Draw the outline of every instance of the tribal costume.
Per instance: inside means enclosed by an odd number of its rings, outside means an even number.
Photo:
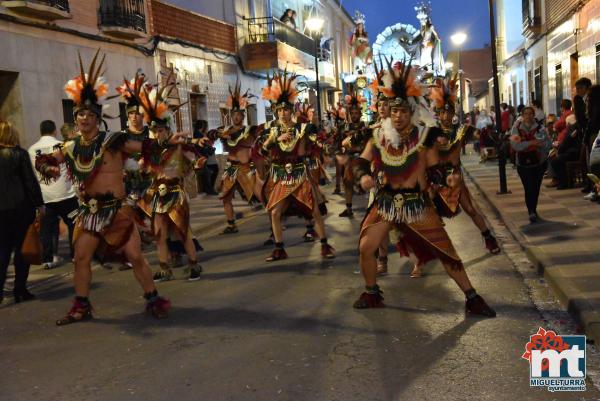
[[[483,217],[477,208],[462,177],[461,152],[465,144],[473,134],[474,127],[470,125],[462,125],[457,128],[453,125],[445,126],[441,121],[438,127],[430,130],[427,147],[435,147],[438,151],[441,168],[445,169],[447,175],[455,175],[460,177],[460,185],[450,188],[444,181],[440,186],[434,200],[439,216],[451,218],[458,214],[461,206],[467,213],[481,232],[486,248],[493,254],[500,253],[500,248],[495,238],[489,229]],[[453,116],[455,111],[454,106],[457,100],[456,91],[456,78],[447,80],[438,79],[430,94],[430,98],[437,113],[444,116],[448,120]]]
[[[361,266],[367,289],[354,304],[355,308],[383,307],[383,295],[376,282],[377,268],[375,253],[390,229],[395,228],[401,233],[396,247],[402,256],[415,255],[419,266],[437,258],[442,262],[447,272],[466,294],[466,312],[495,317],[495,313],[475,291],[471,285],[461,260],[457,254],[429,197],[428,188],[430,184],[438,185],[447,180],[446,171],[437,164],[432,151],[423,146],[428,136],[428,129],[422,126],[414,119],[418,114],[415,109],[422,107],[420,102],[422,89],[416,79],[416,73],[409,65],[397,63],[393,66],[390,61],[382,89],[392,108],[391,117],[383,120],[380,126],[374,129],[372,139],[353,167],[356,181],[368,187],[377,181],[375,197],[362,223],[359,243]],[[376,180],[362,180],[367,176],[374,176]],[[411,121],[405,118],[410,113]]]
[[[254,194],[254,189],[256,182],[256,171],[253,162],[242,163],[240,161],[229,158],[222,176],[220,199],[222,199],[236,191],[241,195],[243,199],[250,203],[258,199]],[[259,130],[254,126],[245,126],[236,130],[233,126],[220,128],[216,131],[209,132],[209,137],[216,139],[220,139],[223,145],[223,149],[230,154],[235,152],[239,149],[244,148],[251,149],[252,145]]]
[[[366,101],[356,91],[350,90],[350,94],[345,96],[347,115],[350,122],[346,123],[339,128],[340,134],[343,139],[342,144],[345,156],[340,158],[344,163],[343,181],[344,187],[344,193],[346,204],[346,209],[338,215],[341,217],[353,217],[352,203],[354,188],[353,165],[364,149],[368,141],[371,136],[371,132],[365,124],[360,120],[362,112],[362,104]]]
[[[431,260],[439,258],[458,269],[462,269],[462,263],[445,232],[441,219],[437,215],[427,192],[418,186],[411,188],[393,189],[390,184],[408,177],[415,172],[422,158],[419,154],[424,151],[423,144],[427,132],[422,132],[418,127],[414,127],[408,137],[396,147],[386,140],[384,131],[392,126],[388,119],[382,126],[373,132],[373,159],[374,175],[378,178],[379,186],[376,191],[374,202],[368,210],[361,226],[361,238],[366,229],[385,221],[393,223],[402,235],[398,244],[398,249],[403,256],[408,256],[410,251],[417,256],[419,266]]]
[[[271,142],[264,149],[269,152],[271,161],[270,180],[274,183],[266,208],[270,211],[278,203],[289,197],[293,200],[292,205],[286,209],[286,215],[295,215],[305,218],[312,218],[313,210],[317,205],[316,200],[316,189],[308,174],[308,170],[305,155],[300,155],[301,148],[305,148],[311,131],[314,130],[314,125],[298,123],[286,126],[280,122],[271,125],[267,141]],[[285,133],[291,134],[292,138],[289,142],[277,142],[276,138]]]
[[[272,102],[273,107],[281,117],[271,124],[262,144],[262,151],[267,153],[270,157],[271,164],[269,178],[266,184],[268,195],[267,210],[271,213],[273,233],[276,241],[276,247],[272,254],[266,261],[272,261],[286,258],[287,254],[283,248],[281,224],[281,215],[295,215],[308,219],[315,219],[316,228],[321,240],[321,253],[324,258],[334,258],[333,249],[327,242],[322,214],[318,204],[325,201],[310,177],[307,161],[310,159],[311,144],[315,143],[317,136],[317,131],[315,126],[309,123],[293,123],[291,119],[292,105],[298,93],[295,87],[296,74],[282,73],[275,73],[273,78],[269,78],[267,87],[263,89],[263,98]]]
[[[124,179],[128,196],[133,202],[139,201],[143,195],[145,191],[150,185],[152,181],[152,177],[140,168],[141,153],[130,154],[125,164],[125,177]],[[144,74],[137,71],[135,77],[129,81],[125,79],[122,85],[117,88],[117,91],[126,104],[125,108],[126,118],[131,113],[141,114],[141,109],[138,98],[143,87],[148,85]],[[138,132],[130,127],[123,132],[127,135],[128,140],[140,142],[150,138],[148,126],[144,126],[142,130]]]
[[[91,270],[90,262],[94,251],[101,257],[123,249],[132,263],[136,272],[136,277],[145,291],[144,297],[147,301],[146,310],[158,318],[166,317],[170,306],[170,301],[159,296],[151,280],[151,272],[145,260],[141,255],[141,249],[135,249],[136,227],[133,209],[125,201],[124,196],[125,192],[123,184],[112,186],[111,175],[119,177],[120,173],[110,169],[118,166],[122,168],[125,149],[134,148],[124,132],[108,133],[98,131],[97,127],[90,128],[88,115],[95,115],[97,123],[101,122],[103,102],[108,92],[108,86],[100,75],[104,62],[104,56],[97,66],[99,49],[95,55],[88,72],[84,72],[83,64],[79,56],[80,74],[66,84],[65,91],[74,104],[74,114],[79,123],[80,114],[82,123],[86,130],[82,131],[82,135],[57,146],[53,155],[38,155],[36,159],[36,169],[48,180],[56,178],[58,163],[64,161],[68,172],[73,181],[79,184],[80,206],[77,212],[73,241],[76,256],[75,278],[76,296],[71,309],[65,317],[56,321],[57,326],[92,319],[92,306],[88,299],[89,283],[82,284],[82,276]],[[83,237],[92,235],[98,239],[98,244],[95,248],[89,241],[81,243]],[[98,187],[102,188],[106,182],[112,188],[104,193],[94,192]],[[95,136],[89,140],[84,137],[89,134],[93,135],[95,130]],[[145,140],[143,144],[148,145],[149,140]]]
[[[154,276],[155,281],[170,280],[173,276],[167,261],[167,249],[181,251],[185,250],[188,256],[189,281],[199,280],[202,268],[197,262],[196,251],[200,249],[199,243],[194,239],[190,226],[190,216],[189,199],[184,186],[184,178],[193,170],[196,159],[200,156],[199,147],[188,138],[188,143],[169,143],[172,136],[169,128],[173,117],[173,108],[168,103],[169,96],[175,88],[176,84],[171,82],[171,76],[168,76],[165,87],[155,87],[151,89],[144,87],[138,96],[138,100],[143,110],[145,121],[156,135],[156,140],[146,141],[142,150],[142,168],[153,176],[152,183],[139,203],[140,208],[152,219],[152,229],[157,238],[157,245],[159,249],[159,260],[161,268]]]

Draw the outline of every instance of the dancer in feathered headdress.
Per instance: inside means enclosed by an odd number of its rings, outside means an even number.
[[[236,191],[249,203],[260,200],[260,194],[256,182],[257,178],[256,171],[252,162],[252,147],[259,132],[257,126],[248,126],[244,124],[246,116],[246,109],[248,105],[248,99],[255,97],[247,90],[242,94],[241,85],[238,78],[234,87],[229,87],[229,95],[227,99],[232,125],[217,128],[208,132],[207,137],[213,141],[220,140],[224,150],[227,154],[227,164],[222,176],[219,198],[222,200],[227,221],[227,226],[221,234],[233,234],[238,232],[235,220],[235,214],[233,206],[233,201]]]
[[[431,101],[432,105],[435,110],[451,110],[454,112],[456,104],[458,98],[457,93],[458,89],[457,76],[453,78],[448,77],[445,79],[439,78],[435,80],[435,84],[431,89],[429,95],[429,100]]]
[[[342,168],[342,179],[344,187],[344,194],[346,206],[345,210],[340,213],[339,216],[353,218],[353,208],[352,210],[354,187],[354,178],[352,172],[352,164],[360,155],[370,138],[370,131],[362,119],[362,106],[367,100],[361,96],[356,87],[348,85],[347,90],[344,100],[348,118],[348,121],[338,127],[339,134],[342,138],[340,151],[336,158],[337,162]]]
[[[360,262],[366,289],[354,304],[355,308],[384,307],[382,292],[377,284],[377,262],[375,254],[385,236],[394,227],[401,233],[397,248],[404,257],[412,253],[417,257],[417,267],[421,266],[433,259],[439,259],[448,273],[465,293],[467,313],[492,317],[496,314],[473,289],[461,260],[456,252],[428,195],[429,185],[437,187],[443,183],[453,184],[446,176],[446,171],[437,163],[435,150],[425,148],[423,144],[428,128],[415,124],[412,117],[420,103],[421,88],[414,76],[410,63],[392,63],[388,61],[388,68],[383,78],[386,97],[390,98],[391,117],[374,130],[372,139],[354,166],[356,182],[366,190],[377,187],[376,195],[362,224],[360,236]]]
[[[135,217],[136,213],[125,199],[126,193],[122,178],[124,165],[123,155],[150,145],[149,138],[142,143],[130,141],[125,133],[116,131],[107,133],[100,131],[99,124],[102,118],[103,101],[108,93],[108,87],[101,75],[104,56],[98,64],[99,50],[95,54],[87,74],[79,55],[80,74],[67,83],[64,89],[75,104],[75,120],[81,135],[65,143],[57,149],[53,155],[40,155],[36,160],[36,169],[48,177],[55,176],[57,162],[65,162],[69,174],[79,185],[81,197],[76,219],[73,240],[76,256],[74,277],[76,296],[71,309],[65,317],[57,320],[57,326],[92,319],[92,307],[88,298],[90,291],[91,262],[95,254],[102,260],[113,254],[119,254],[130,262],[147,300],[146,310],[158,318],[167,317],[170,301],[159,296],[152,280],[152,273],[147,262],[141,253],[139,237]]]
[[[197,260],[197,251],[200,247],[190,228],[190,214],[188,198],[184,184],[184,178],[192,173],[197,158],[200,154],[199,147],[192,143],[192,139],[188,137],[186,143],[172,142],[178,136],[170,131],[175,110],[184,105],[170,106],[171,95],[177,90],[172,71],[167,77],[164,86],[157,85],[152,87],[144,86],[140,92],[138,99],[144,114],[144,119],[157,139],[149,147],[145,147],[142,154],[142,167],[153,175],[152,183],[139,203],[140,207],[152,221],[152,226],[156,239],[160,269],[154,275],[154,281],[169,281],[174,277],[168,262],[169,252],[186,253],[188,257],[188,281],[199,280],[202,269]],[[177,241],[168,241],[174,237]]]
[[[123,82],[116,90],[121,99],[125,102],[125,110],[127,121],[127,129],[123,131],[127,136],[128,140],[141,142],[149,138],[149,131],[148,126],[144,124],[142,109],[140,102],[141,94],[144,88],[150,88],[150,84],[146,81],[146,77],[139,69],[131,79],[124,77]],[[130,154],[125,164],[125,175],[124,179],[128,196],[134,202],[140,199],[145,191],[150,185],[152,180],[151,175],[140,169],[140,165],[141,153]]]
[[[373,64],[375,71],[375,77],[369,86],[369,90],[371,91],[372,97],[374,100],[371,106],[371,110],[377,113],[377,120],[376,124],[379,124],[381,120],[389,117],[389,107],[388,100],[382,90],[384,86],[383,77],[385,71],[382,59],[380,56],[379,63],[379,67],[375,61]]]
[[[157,85],[151,86],[152,85],[144,86],[140,92],[138,98],[139,103],[143,111],[144,119],[145,123],[148,124],[151,130],[155,131],[161,128],[166,128],[170,133],[174,112],[183,105],[173,106],[169,103],[173,100],[170,97],[176,89],[177,84],[172,81],[173,75],[171,71],[166,80],[166,84],[162,86]]]
[[[266,207],[272,218],[272,229],[275,242],[275,248],[270,256],[265,260],[272,261],[288,258],[284,249],[281,220],[282,214],[293,214],[309,219],[314,218],[317,233],[321,240],[321,253],[324,258],[331,258],[335,256],[332,248],[327,242],[322,214],[327,211],[324,206],[325,200],[317,186],[309,178],[305,158],[310,155],[310,150],[314,140],[316,131],[315,126],[309,123],[293,123],[292,118],[293,104],[298,94],[295,84],[297,76],[286,71],[276,72],[267,78],[267,86],[262,90],[263,98],[270,101],[277,114],[277,120],[271,124],[266,139],[263,144],[263,151],[267,153],[271,160],[270,181],[265,196],[269,200]]]
[[[453,171],[457,176],[462,176],[461,161],[461,152],[475,130],[473,126],[467,125],[458,126],[454,124],[455,112],[455,107],[457,100],[457,79],[448,77],[444,79],[436,79],[434,88],[431,88],[429,96],[431,103],[437,114],[439,123],[438,127],[429,131],[429,136],[426,145],[438,152],[441,166],[447,171]],[[501,250],[496,239],[487,225],[483,216],[477,208],[465,183],[462,179],[459,186],[451,187],[442,183],[434,201],[441,216],[451,218],[458,214],[461,208],[470,216],[473,222],[481,232],[484,244],[490,253],[495,254]]]

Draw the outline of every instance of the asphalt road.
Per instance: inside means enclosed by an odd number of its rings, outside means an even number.
[[[336,217],[342,209],[343,198],[335,196],[330,204],[331,213],[327,220],[330,241],[339,255],[334,261],[321,261],[319,245],[302,243],[303,223],[295,218],[288,221],[285,239],[290,260],[268,264],[263,260],[271,250],[262,246],[269,225],[263,213],[240,222],[238,235],[222,236],[203,233],[201,261],[205,271],[203,279],[192,283],[180,280],[159,284],[159,290],[174,301],[171,318],[161,321],[144,316],[141,292],[130,272],[94,270],[92,301],[96,309],[94,321],[57,328],[53,322],[67,311],[73,291],[68,279],[37,288],[38,300],[17,305],[3,305],[0,309],[0,401],[23,400],[110,400],[234,400],[324,400],[558,400],[599,399],[600,393],[592,384],[593,369],[588,367],[588,390],[584,393],[550,393],[545,390],[529,388],[529,364],[521,358],[525,344],[538,327],[551,324],[534,303],[534,293],[514,263],[515,250],[495,256],[487,254],[477,230],[465,214],[448,223],[447,228],[464,261],[475,287],[498,312],[497,319],[466,318],[463,295],[438,264],[429,264],[424,279],[409,279],[410,263],[394,254],[390,259],[391,274],[380,281],[388,305],[387,309],[357,311],[350,306],[363,289],[362,279],[357,273],[357,235],[362,212],[351,220]],[[588,352],[588,366],[599,359],[594,352]]]

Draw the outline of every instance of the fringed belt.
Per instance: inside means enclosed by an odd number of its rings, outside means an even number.
[[[77,214],[85,230],[98,233],[103,232],[105,228],[111,224],[114,217],[117,213],[121,206],[123,199],[117,199],[111,194],[107,194],[94,197],[96,198],[91,197],[81,203]]]
[[[170,178],[172,179],[162,178],[155,181],[154,185],[153,185],[155,192],[152,199],[151,206],[152,210],[156,213],[168,213],[177,203],[181,201],[184,191],[179,178]]]
[[[243,165],[248,165],[250,169],[248,176],[253,175],[256,171],[254,164],[252,162],[245,164],[240,163],[242,162],[232,160],[228,160],[222,176],[223,179],[229,178],[234,181],[236,180],[238,172]]]
[[[378,212],[386,221],[398,223],[412,223],[421,219],[426,208],[428,198],[426,194],[417,189],[403,189],[395,190],[385,187],[378,190],[375,201]]]
[[[271,176],[274,182],[281,181],[286,185],[294,185],[300,182],[305,178],[306,174],[306,165],[302,162],[297,163],[287,163],[284,165],[273,163],[271,166]]]

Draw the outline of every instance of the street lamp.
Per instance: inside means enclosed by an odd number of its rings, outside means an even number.
[[[494,11],[494,0],[488,0],[490,25],[491,48],[492,54],[493,89],[496,118],[496,130],[498,139],[497,146],[499,174],[499,190],[497,194],[508,194],[511,192],[507,189],[506,168],[506,159],[504,141],[502,134],[500,103],[498,71],[496,45],[496,35]]]
[[[457,32],[450,37],[452,43],[456,46],[458,50],[457,55],[457,72],[459,76],[460,88],[460,92],[459,105],[460,109],[459,118],[460,122],[463,123],[464,117],[463,103],[464,93],[463,73],[461,69],[461,63],[460,59],[461,47],[467,39],[466,33],[462,32]]]
[[[311,35],[315,43],[315,62],[316,84],[317,106],[317,113],[318,123],[321,124],[321,108],[320,95],[319,72],[318,67],[319,59],[318,61],[319,40],[320,36],[324,23],[323,19],[315,15],[305,21],[306,26],[312,34]]]

